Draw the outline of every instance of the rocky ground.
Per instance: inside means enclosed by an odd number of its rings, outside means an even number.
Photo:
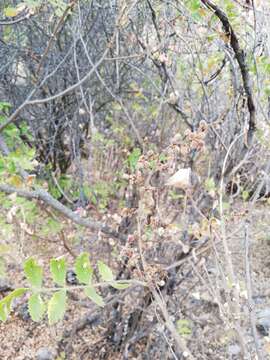
[[[40,323],[34,323],[29,317],[25,297],[14,303],[14,310],[6,323],[0,325],[0,360],[17,360],[36,359],[40,360],[59,359],[158,359],[173,359],[173,350],[164,357],[158,341],[160,334],[167,334],[162,323],[153,325],[152,329],[147,329],[156,339],[149,341],[139,340],[131,353],[119,347],[119,352],[115,347],[110,353],[108,345],[103,341],[106,327],[106,311],[102,314],[98,308],[78,293],[69,298],[68,310],[63,321],[52,327],[48,326],[46,318]],[[184,281],[177,287],[171,298],[167,300],[167,308],[180,334],[196,359],[241,359],[239,346],[235,340],[231,330],[220,314],[219,301],[213,297],[213,290],[221,285],[215,256],[210,244],[209,249],[196,259],[191,257],[185,264],[182,271]],[[270,288],[269,284],[270,268],[270,243],[269,204],[265,202],[258,203],[252,209],[248,203],[240,202],[234,205],[227,222],[227,235],[236,275],[239,279],[243,334],[248,346],[251,359],[256,359],[254,343],[250,325],[246,286],[246,246],[244,232],[245,219],[249,219],[250,262],[252,281],[252,290],[256,316],[258,341],[264,359],[270,359],[270,338],[268,334],[270,326]],[[6,258],[8,276],[0,281],[1,296],[6,295],[9,289],[25,283],[22,271],[22,259],[37,253],[43,264],[47,264],[52,255],[56,257],[65,254],[71,265],[73,258],[59,237],[49,242],[26,233],[24,237],[11,235],[1,239],[1,245],[5,244],[12,250]],[[151,318],[156,310],[151,306],[144,310],[145,317]],[[104,243],[99,252],[92,246],[97,258],[107,249]],[[215,246],[221,258],[223,254],[222,245],[217,241]],[[122,295],[126,302],[133,301],[128,292]],[[192,266],[197,260],[201,261],[200,265]],[[80,250],[76,244],[75,249]],[[91,234],[87,234],[89,240]],[[117,333],[117,325],[114,331]]]

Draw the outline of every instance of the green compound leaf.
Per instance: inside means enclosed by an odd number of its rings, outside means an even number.
[[[51,259],[50,264],[50,269],[52,276],[53,280],[57,285],[61,286],[65,286],[66,273],[67,269],[66,262],[64,258],[60,258],[62,259]]]
[[[61,290],[56,292],[55,292],[51,298],[48,303],[48,313],[49,325],[52,325],[59,321],[63,319],[66,309],[66,301],[67,299],[66,290]]]
[[[86,252],[81,253],[76,259],[75,264],[75,272],[80,283],[86,284],[87,285],[91,283],[92,276],[93,274],[93,270],[90,264],[89,258],[89,254]]]
[[[27,279],[32,286],[36,288],[40,288],[42,284],[43,272],[42,267],[38,265],[36,261],[32,258],[31,258],[27,260],[24,265],[24,271],[27,278]]]
[[[103,281],[108,282],[112,282],[114,280],[114,276],[111,269],[104,263],[102,261],[98,261],[98,269],[101,277]]]
[[[105,304],[102,297],[96,292],[95,288],[91,286],[87,286],[84,290],[85,295],[91,299],[91,300],[99,306],[103,307]]]
[[[28,300],[28,309],[32,320],[36,322],[37,322],[41,321],[45,312],[46,308],[46,306],[39,293],[34,293],[36,294],[32,294]]]
[[[22,288],[18,288],[13,291],[8,295],[0,301],[0,321],[6,322],[4,321],[6,321],[9,314],[10,314],[12,302],[15,298],[22,296],[27,290],[28,289]]]

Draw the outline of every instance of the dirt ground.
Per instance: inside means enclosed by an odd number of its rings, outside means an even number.
[[[14,310],[6,323],[0,323],[0,360],[11,360],[44,359],[38,356],[40,349],[45,349],[51,355],[46,359],[86,359],[90,360],[99,359],[164,359],[150,349],[147,356],[147,345],[140,341],[137,353],[133,352],[132,357],[125,357],[123,352],[115,353],[110,357],[105,355],[106,347],[102,347],[102,331],[104,334],[104,325],[94,324],[98,308],[79,294],[70,297],[67,312],[63,321],[55,326],[49,327],[46,319],[40,323],[34,323],[28,316],[25,297],[15,302]],[[251,359],[256,359],[254,351],[254,345],[249,318],[249,312],[246,297],[246,280],[244,226],[244,222],[247,217],[250,222],[250,262],[253,285],[253,298],[256,311],[270,308],[270,288],[269,284],[270,270],[270,231],[269,214],[270,206],[266,203],[257,203],[253,209],[246,203],[240,202],[234,206],[227,224],[227,235],[235,269],[243,295],[240,300],[243,319],[243,331],[245,339],[249,346]],[[182,290],[188,292],[184,301],[181,293],[178,304],[177,293],[172,306],[167,308],[174,314],[173,319],[176,320],[179,316],[188,318],[188,327],[192,333],[183,335],[187,344],[196,359],[240,359],[239,348],[233,337],[220,318],[218,307],[208,290],[215,286],[217,274],[216,264],[210,251],[210,255],[205,256],[205,267],[208,272],[208,278],[203,275],[193,273],[189,281],[183,284]],[[65,254],[68,261],[72,264],[72,257],[59,238],[53,240],[49,243],[43,239],[26,234],[17,238],[10,236],[0,239],[1,243],[11,247],[13,252],[6,257],[7,269],[7,278],[1,284],[7,284],[14,288],[26,283],[22,271],[22,259],[37,253],[45,267],[52,255],[56,257]],[[264,336],[258,332],[258,336],[264,359],[270,359],[270,337]],[[222,256],[222,247],[218,243],[216,247]],[[87,242],[87,250],[91,250],[91,240]],[[90,239],[92,234],[84,234],[84,238]],[[81,250],[84,245],[80,244],[75,250]],[[101,252],[106,251],[106,245],[102,245]],[[70,349],[69,353],[65,354],[62,349]],[[1,296],[5,295],[9,292],[2,291]],[[174,358],[169,353],[167,359]],[[94,347],[99,350],[95,354]],[[93,254],[98,258],[100,254]]]

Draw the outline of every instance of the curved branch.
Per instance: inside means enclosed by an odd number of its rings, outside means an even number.
[[[109,236],[119,240],[124,243],[126,240],[126,236],[118,233],[118,232],[112,229],[106,225],[89,219],[82,218],[77,214],[52,197],[48,192],[43,189],[39,188],[35,190],[31,191],[19,188],[4,184],[0,184],[0,191],[9,194],[16,193],[18,196],[23,197],[29,200],[33,200],[34,199],[38,200],[42,200],[43,202],[59,212],[67,218],[79,225],[83,226],[92,230],[100,231]]]
[[[256,112],[251,83],[251,81],[246,60],[246,55],[244,51],[240,46],[239,41],[232,27],[226,14],[217,6],[213,2],[209,0],[201,0],[201,2],[217,16],[221,22],[223,26],[226,37],[227,37],[231,47],[233,50],[240,69],[244,88],[247,98],[247,103],[249,114],[248,142],[251,142],[254,132],[256,128],[256,120],[255,116]]]
[[[104,60],[109,50],[109,46],[108,46],[101,57],[96,63],[90,70],[81,80],[56,94],[46,98],[31,100],[31,99],[34,94],[36,90],[36,88],[33,89],[30,93],[27,98],[14,112],[5,122],[0,125],[0,133],[10,124],[15,121],[18,115],[26,106],[45,103],[49,102],[65,95],[76,89],[81,85],[87,80],[89,79],[91,75],[95,72],[96,68],[101,65],[101,64]]]
[[[0,20],[0,26],[4,26],[13,25],[21,22],[25,20],[28,20],[33,14],[29,13],[31,12],[25,12],[27,13],[23,16],[13,20],[9,20],[5,21],[6,20]]]
[[[209,79],[204,81],[204,85],[208,85],[211,82],[217,78],[222,71],[226,64],[226,59],[225,57],[222,61],[222,62],[221,66],[217,69],[215,73],[211,75]]]

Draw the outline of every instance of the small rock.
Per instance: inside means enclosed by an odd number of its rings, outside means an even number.
[[[71,285],[77,285],[79,284],[77,278],[76,273],[72,270],[68,270],[66,274],[66,282]]]
[[[212,275],[216,275],[217,277],[218,273],[218,270],[214,267],[210,267],[208,269],[207,268],[208,274]]]
[[[41,348],[37,351],[36,356],[36,360],[53,360],[53,353],[47,348]]]
[[[229,345],[228,348],[228,355],[230,355],[232,357],[238,356],[240,354],[241,350],[240,346],[236,344],[231,344],[233,345]]]
[[[267,309],[260,310],[257,314],[257,321],[256,325],[257,329],[263,336],[267,336],[269,335],[270,325],[270,308],[265,308]]]
[[[29,321],[31,318],[28,308],[28,305],[26,301],[25,303],[24,303],[17,308],[17,312],[19,317],[23,320],[25,321]]]
[[[0,278],[0,290],[1,292],[5,292],[14,290],[11,286],[7,279],[5,278]]]
[[[254,299],[253,300],[256,305],[261,305],[265,304],[265,299],[264,297],[256,296],[252,298]]]

